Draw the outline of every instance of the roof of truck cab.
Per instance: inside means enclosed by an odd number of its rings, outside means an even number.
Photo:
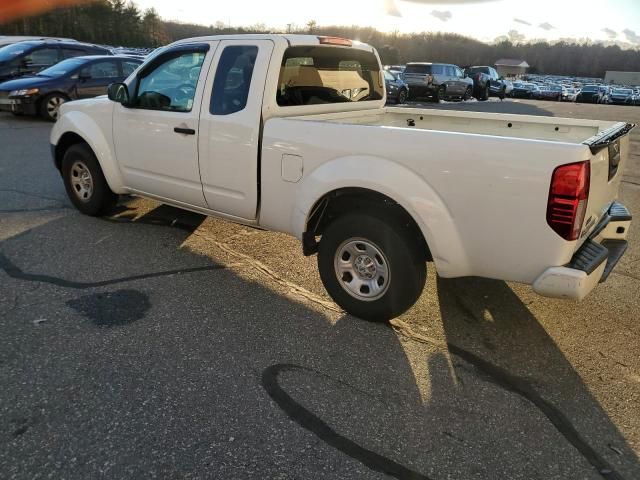
[[[287,42],[289,46],[309,46],[318,45],[335,46],[330,44],[320,44],[321,35],[278,34],[237,34],[235,35],[222,35],[206,36],[183,39],[173,43],[168,46],[190,43],[231,40],[270,40],[276,42]],[[362,50],[373,51],[373,47],[367,44],[354,40],[349,39],[352,43],[352,47],[342,47],[345,48],[354,48]]]

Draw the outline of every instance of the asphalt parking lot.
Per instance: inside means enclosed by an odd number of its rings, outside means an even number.
[[[0,113],[0,479],[134,479],[145,478],[286,479],[639,479],[640,471],[640,219],[631,226],[629,250],[608,281],[581,303],[539,298],[526,286],[476,278],[437,279],[431,264],[426,290],[417,305],[390,326],[370,324],[342,313],[324,292],[313,258],[305,258],[294,239],[192,214],[142,199],[124,199],[111,218],[84,217],[71,207],[49,155],[49,123]],[[640,121],[640,108],[530,101],[442,104],[446,108],[631,121]],[[640,218],[640,130],[632,131],[632,154],[623,178],[621,200]]]

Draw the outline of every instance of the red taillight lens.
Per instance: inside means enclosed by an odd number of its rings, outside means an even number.
[[[563,238],[570,241],[578,239],[586,211],[589,192],[590,176],[590,163],[586,161],[561,166],[555,169],[552,177],[547,210],[547,221],[551,228]]]

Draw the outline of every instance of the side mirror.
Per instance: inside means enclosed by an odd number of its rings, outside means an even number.
[[[108,86],[107,92],[108,98],[112,101],[122,104],[123,106],[127,106],[130,100],[128,88],[126,84],[122,83],[113,83]]]

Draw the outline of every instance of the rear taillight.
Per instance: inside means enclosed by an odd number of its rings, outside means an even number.
[[[555,169],[552,177],[547,210],[547,221],[551,228],[563,238],[572,241],[579,237],[586,211],[589,192],[590,176],[590,165],[588,161],[559,166]]]

